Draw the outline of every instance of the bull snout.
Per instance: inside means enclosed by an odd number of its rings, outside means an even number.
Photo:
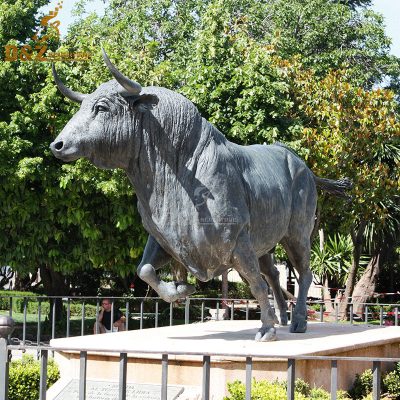
[[[57,139],[50,144],[50,148],[53,154],[58,158],[64,161],[73,161],[77,159],[82,155],[80,154],[79,154],[78,150],[75,145],[70,143],[69,145],[63,140],[57,138]]]
[[[55,141],[50,144],[50,148],[55,155],[58,152],[62,151],[62,150],[64,146],[64,142],[62,141]]]

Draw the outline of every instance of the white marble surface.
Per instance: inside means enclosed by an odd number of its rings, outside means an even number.
[[[260,325],[260,321],[239,321],[213,321],[202,323],[150,329],[59,339],[53,339],[50,343],[54,348],[75,350],[84,349],[100,352],[105,349],[117,352],[136,352],[145,353],[150,351],[159,353],[168,352],[190,355],[196,353],[208,353],[214,355],[221,355],[243,356],[250,355],[263,357],[267,356],[287,358],[291,356],[302,355],[334,354],[342,351],[365,347],[378,344],[400,342],[400,327],[389,326],[385,327],[366,325],[357,325],[309,322],[307,332],[302,334],[293,334],[289,332],[289,327],[278,327],[277,332],[278,340],[274,342],[254,342],[254,337]]]

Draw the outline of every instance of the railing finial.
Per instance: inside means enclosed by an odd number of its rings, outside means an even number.
[[[2,338],[7,339],[10,334],[14,331],[14,321],[11,317],[3,315],[0,315],[0,338]]]

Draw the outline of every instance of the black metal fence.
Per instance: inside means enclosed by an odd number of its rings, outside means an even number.
[[[55,349],[43,343],[44,325],[47,325],[49,339],[57,337],[66,337],[74,335],[85,335],[88,331],[93,334],[92,324],[98,320],[101,298],[75,297],[38,297],[30,298],[26,297],[6,296],[8,307],[0,318],[0,400],[7,400],[9,363],[11,352],[34,349],[40,357],[41,367],[40,400],[46,400],[47,363],[49,351],[60,351],[64,349]],[[167,304],[157,298],[111,298],[113,312],[117,305],[124,311],[127,330],[183,323],[187,324],[193,321],[204,321],[208,319],[259,319],[259,310],[256,302],[245,299],[226,299],[188,298],[177,304]],[[369,362],[373,371],[373,399],[380,399],[381,363],[400,362],[400,358],[337,357],[317,356],[298,356],[287,359],[287,399],[294,399],[294,383],[296,362],[300,360],[331,361],[331,399],[337,399],[338,371],[338,362]],[[203,361],[203,378],[201,384],[203,400],[210,399],[210,369],[212,357],[221,356],[245,358],[246,372],[246,400],[250,400],[253,365],[253,358],[261,355],[225,353],[183,352],[176,351],[159,354],[162,372],[160,395],[161,400],[167,399],[168,387],[168,357],[182,354],[200,356]],[[398,326],[399,304],[380,304],[366,303],[364,309],[364,314],[356,322],[351,306],[348,317],[350,323],[369,323],[373,320],[376,324],[383,325],[388,323]],[[80,353],[79,399],[86,399],[86,374],[88,355],[88,350],[83,348],[69,349]],[[120,353],[119,399],[126,399],[126,375],[128,354],[124,350],[113,349],[112,353]],[[323,322],[327,316],[322,302],[313,302],[309,307],[310,317]],[[20,319],[15,325],[20,328],[21,337],[10,337],[11,329],[8,325],[14,315]],[[35,346],[30,346],[27,337],[28,326],[33,323],[37,332],[37,337],[30,343]],[[28,317],[29,303],[34,303],[35,317],[33,322]],[[57,303],[62,305],[61,317],[62,329],[56,326],[60,320],[57,315]],[[339,322],[338,313],[329,316],[331,321]],[[76,331],[72,330],[73,321],[81,327]],[[16,311],[14,302],[19,302],[20,308]],[[293,309],[292,302],[289,306],[289,317]],[[265,353],[264,358],[277,358]],[[156,352],[149,350],[148,354],[156,354]],[[96,351],[107,352],[104,348]],[[6,301],[3,295],[2,304]],[[46,319],[42,318],[46,313]]]
[[[140,354],[156,354],[161,356],[160,360],[162,372],[161,376],[160,395],[160,400],[167,400],[168,388],[168,373],[169,357],[182,355],[198,356],[202,357],[202,364],[203,368],[202,381],[197,383],[201,388],[201,400],[210,400],[211,357],[233,357],[245,360],[245,400],[251,400],[251,394],[253,363],[253,358],[279,359],[283,356],[270,355],[266,354],[262,356],[249,354],[245,358],[242,354],[230,353],[217,353],[169,351],[161,354],[150,350],[140,350]],[[338,385],[338,362],[370,362],[373,373],[373,381],[372,400],[380,400],[381,367],[383,363],[391,363],[400,362],[400,358],[347,357],[321,356],[295,356],[287,359],[287,400],[295,400],[295,376],[296,362],[304,360],[331,361],[330,371],[331,380],[330,391],[332,400],[337,399]],[[83,348],[53,348],[48,346],[34,347],[40,355],[41,370],[39,400],[46,400],[47,366],[49,351],[72,351],[79,352],[80,356],[79,381],[79,400],[86,400],[86,393],[88,350]],[[7,345],[6,339],[0,337],[0,400],[7,400],[8,382],[8,364],[10,351],[25,351],[30,347]],[[118,400],[126,400],[128,352],[122,349],[112,349],[112,354],[119,353],[119,365]],[[91,349],[89,351],[107,353],[105,349]]]
[[[0,314],[12,317],[16,323],[15,335],[10,338],[12,343],[26,345],[41,345],[48,344],[51,339],[56,338],[91,334],[96,332],[102,297],[48,297],[10,296],[0,295]],[[259,309],[256,301],[245,299],[188,298],[173,304],[168,304],[158,298],[124,297],[110,297],[112,314],[117,307],[123,312],[125,319],[125,329],[130,330],[181,324],[187,324],[193,322],[201,322],[211,319],[259,319]],[[399,325],[399,310],[400,304],[387,304],[365,303],[363,315],[354,315],[351,304],[347,316],[349,323],[373,323],[381,325]],[[327,320],[337,322],[344,318],[339,318],[338,307],[333,312],[328,313],[323,302],[314,301],[308,303],[309,309],[309,319],[323,322]],[[288,307],[289,321],[290,321],[295,302],[290,302]]]

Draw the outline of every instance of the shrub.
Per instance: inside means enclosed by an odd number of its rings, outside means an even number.
[[[185,320],[185,304],[179,304],[173,307],[173,320]],[[190,304],[190,310],[189,317],[191,321],[197,320],[201,320],[201,306]],[[159,315],[159,321],[162,323],[166,323],[170,318],[170,309],[169,307],[161,311]],[[205,309],[204,314],[204,318],[208,316],[209,314]]]
[[[372,390],[373,378],[372,371],[373,370],[369,369],[365,371],[361,374],[362,375],[357,374],[352,388],[349,391],[350,396],[354,399],[361,399],[367,396]]]
[[[308,308],[316,312],[320,312],[321,306],[321,304],[319,303],[312,303],[308,305]]]
[[[9,302],[10,300],[10,296],[12,296],[12,311],[18,313],[22,313],[24,309],[24,298],[28,299],[27,300],[27,313],[32,314],[38,314],[38,297],[45,299],[45,296],[39,295],[35,293],[30,292],[10,291],[0,291],[0,310],[9,310],[10,306]],[[49,304],[48,300],[43,300],[41,306],[41,311],[42,315],[49,314]]]
[[[252,384],[251,397],[252,400],[286,400],[287,397],[285,384],[283,384],[277,381],[273,382],[265,381],[267,380],[259,381],[253,380]],[[245,385],[239,381],[236,381],[232,383],[228,383],[228,388],[229,396],[224,398],[224,400],[245,400]],[[296,400],[305,400],[306,398],[300,394],[298,398],[296,395]]]
[[[395,370],[388,373],[384,376],[383,381],[383,385],[385,389],[389,394],[395,398],[400,398],[400,363],[397,363],[396,368]]]
[[[251,299],[254,297],[251,292],[250,287],[246,282],[242,282],[238,281],[240,282],[229,282],[228,285],[228,298],[247,299]]]
[[[309,396],[310,394],[311,389],[309,384],[301,379],[296,379],[295,382],[295,392],[296,392],[300,393],[305,396]],[[286,388],[286,383],[285,386]]]
[[[323,389],[321,388],[315,388],[310,391],[310,395],[309,398],[315,400],[330,400],[331,397],[329,393]],[[338,398],[340,398],[339,396]]]
[[[349,392],[353,400],[372,400],[372,396],[373,376],[371,370],[366,370],[360,375],[357,374],[352,388]],[[400,399],[400,363],[397,363],[395,370],[387,373],[383,375],[382,382],[382,391],[387,393],[381,398],[382,400],[389,399]]]
[[[24,307],[24,300],[26,297],[27,303],[27,314],[38,314],[38,297],[41,297],[41,316],[49,315],[50,311],[50,300],[45,297],[47,296],[40,295],[30,292],[6,291],[0,291],[0,310],[9,310],[10,305],[9,300],[12,295],[12,311],[16,313],[23,313]],[[70,302],[70,308],[71,316],[80,317],[82,313],[82,302]],[[88,317],[96,317],[96,305],[85,303],[85,315]],[[66,303],[63,303],[64,310],[66,313]]]
[[[70,306],[70,310],[71,316],[80,317],[82,314],[82,303],[71,303]],[[96,306],[94,305],[89,304],[85,304],[85,316],[91,318],[96,317]],[[66,310],[66,306],[65,304],[65,308]]]
[[[264,380],[260,381],[253,380],[252,384],[251,397],[252,400],[287,400],[287,386],[286,382],[273,381],[273,382]],[[298,378],[295,383],[295,400],[330,400],[330,394],[322,388],[313,388],[311,389],[309,384]],[[245,385],[239,381],[236,381],[232,383],[228,383],[228,388],[229,396],[224,398],[224,400],[245,400]],[[337,396],[337,400],[347,400],[349,399],[346,392],[338,391]]]
[[[39,397],[40,371],[40,362],[35,360],[32,355],[24,355],[21,360],[12,361],[10,364],[9,381],[9,400],[37,400]],[[58,380],[60,376],[58,368],[53,359],[49,359],[47,371],[47,389]]]

